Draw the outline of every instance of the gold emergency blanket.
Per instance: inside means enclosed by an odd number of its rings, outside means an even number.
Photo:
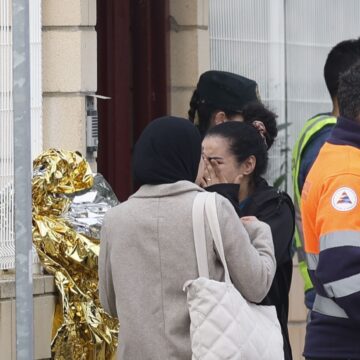
[[[98,294],[98,270],[99,240],[78,232],[66,217],[67,213],[76,194],[83,194],[94,186],[94,177],[88,164],[82,156],[75,152],[61,151],[50,149],[39,156],[33,163],[34,172],[32,184],[33,202],[33,240],[42,264],[46,271],[54,275],[56,286],[60,294],[56,307],[53,324],[52,351],[52,358],[62,360],[106,360],[114,358],[117,346],[118,326],[118,321],[107,314],[100,305]]]

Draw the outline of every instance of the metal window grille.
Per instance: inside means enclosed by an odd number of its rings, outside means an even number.
[[[323,77],[323,67],[328,53],[332,46],[345,39],[356,38],[360,36],[360,1],[356,0],[229,0],[209,0],[209,23],[211,68],[234,72],[255,79],[258,83],[262,100],[279,115],[278,123],[286,129],[281,131],[270,155],[270,169],[267,177],[272,182],[284,173],[286,177],[287,190],[291,193],[291,181],[290,166],[291,152],[298,135],[307,119],[318,113],[331,110],[331,103]]]
[[[14,227],[14,193],[13,189],[14,173],[13,148],[14,144],[13,139],[13,127],[12,90],[13,86],[12,77],[12,4],[12,0],[0,0],[0,270],[5,269],[11,269],[15,267]],[[40,153],[42,148],[42,99],[41,76],[41,0],[32,0],[30,4],[30,50],[31,72],[31,122],[32,156],[34,157]],[[34,262],[38,262],[38,258],[34,255]]]

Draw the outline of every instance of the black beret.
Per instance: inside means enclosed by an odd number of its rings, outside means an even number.
[[[233,73],[221,71],[212,70],[204,73],[200,76],[197,86],[197,90],[200,97],[200,101],[222,110],[235,111],[233,112],[241,111],[244,106],[250,103],[256,102],[260,102],[257,83],[253,80],[247,78]]]

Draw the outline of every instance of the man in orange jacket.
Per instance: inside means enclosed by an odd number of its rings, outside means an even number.
[[[316,290],[316,295],[310,321],[307,328],[304,354],[307,359],[360,359],[360,206],[359,202],[360,192],[360,63],[357,63],[341,76],[338,93],[340,116],[329,138],[322,148],[310,171],[303,188],[301,202],[301,209],[309,274]]]

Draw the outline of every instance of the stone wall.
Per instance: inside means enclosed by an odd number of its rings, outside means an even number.
[[[86,155],[86,125],[85,96],[97,92],[97,43],[95,27],[96,21],[96,0],[43,0],[42,5],[43,33],[43,125],[43,149],[54,147],[69,150],[77,150]]]
[[[208,14],[208,0],[199,0],[195,1],[191,0],[170,0],[170,70],[171,108],[171,114],[177,116],[187,117],[187,113],[191,96],[200,74],[209,69],[210,60],[209,55]]]

